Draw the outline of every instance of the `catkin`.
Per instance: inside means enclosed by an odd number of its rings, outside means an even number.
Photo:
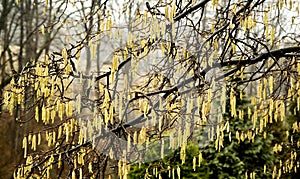
[[[193,160],[193,170],[196,171],[196,157],[194,155]]]
[[[64,58],[64,66],[66,66],[67,62],[68,55],[67,52],[66,48],[63,48],[61,53],[62,55],[63,60]]]
[[[24,150],[24,158],[26,158],[27,152],[27,137],[26,136],[23,138],[22,145],[23,143],[22,147]]]
[[[36,150],[36,137],[35,133],[32,137],[32,143],[31,150],[32,148],[35,152]]]
[[[265,37],[268,38],[269,36],[269,32],[268,28],[269,30],[268,19],[268,12],[267,10],[264,14],[264,22],[263,20],[264,23],[265,29],[266,27],[265,32]]]
[[[169,6],[168,4],[165,8],[165,15],[166,19],[169,19],[169,14],[170,16],[169,11]]]
[[[161,153],[161,158],[165,157],[164,156],[164,138],[162,138],[161,141],[161,150],[160,155]]]
[[[137,131],[135,131],[133,137],[133,143],[136,144],[137,144]]]
[[[127,137],[127,152],[130,152],[131,140],[130,134],[128,132]]]
[[[35,111],[35,119],[38,123],[39,121],[39,108],[40,107],[36,106]]]
[[[181,167],[177,166],[177,173],[178,179],[182,178],[181,177],[181,173],[180,168]]]

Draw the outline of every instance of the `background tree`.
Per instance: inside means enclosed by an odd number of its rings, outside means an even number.
[[[14,81],[19,78],[18,74],[23,72],[26,68],[30,67],[38,61],[45,60],[51,52],[62,48],[65,44],[69,43],[70,35],[64,32],[67,30],[66,25],[68,21],[73,21],[76,11],[67,9],[71,4],[64,1],[54,1],[50,0],[44,1],[21,0],[23,1],[7,0],[2,0],[0,7],[0,36],[1,40],[0,49],[1,73],[0,78],[0,97],[1,111],[3,108],[3,91],[9,88],[9,84],[14,77]],[[1,168],[0,175],[5,178],[8,178],[16,165],[20,162],[21,156],[21,142],[24,134],[31,130],[36,124],[30,122],[33,107],[28,104],[34,103],[32,92],[36,93],[32,87],[28,87],[21,92],[24,93],[24,103],[27,107],[26,115],[20,113],[20,105],[16,105],[11,113],[13,115],[10,117],[5,109],[1,115],[1,130],[3,133],[0,146],[2,151],[7,151],[7,155],[4,155],[0,163]],[[27,120],[24,122],[13,119],[14,118],[20,119],[21,116]]]

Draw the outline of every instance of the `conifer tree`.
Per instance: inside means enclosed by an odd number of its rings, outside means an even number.
[[[161,175],[162,178],[172,178],[172,174],[178,177],[177,168],[180,168],[180,176],[183,178],[248,178],[255,176],[255,178],[271,178],[273,167],[276,160],[273,152],[272,143],[273,137],[272,133],[265,134],[258,131],[253,131],[253,124],[251,120],[251,115],[248,116],[248,108],[251,109],[250,101],[245,97],[237,98],[237,111],[244,111],[242,116],[232,117],[229,105],[229,92],[227,92],[228,98],[226,105],[226,113],[222,115],[229,123],[229,130],[224,131],[224,137],[223,146],[220,150],[216,149],[215,140],[213,140],[204,148],[200,148],[196,141],[191,142],[187,145],[185,162],[183,163],[180,158],[180,149],[177,150],[163,159],[152,163],[148,163],[134,166],[130,172],[129,176],[132,178],[142,178],[146,177],[154,178],[158,178],[157,175]],[[232,88],[237,96],[243,93],[239,88]],[[168,166],[174,168],[174,173],[164,170],[162,170]],[[198,131],[196,135],[201,136],[201,131]],[[160,173],[156,174],[157,169]]]

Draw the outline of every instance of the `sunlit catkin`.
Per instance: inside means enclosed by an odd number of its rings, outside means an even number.
[[[198,167],[200,167],[203,160],[202,156],[202,152],[200,150],[198,158]]]
[[[234,93],[233,89],[231,89],[230,94],[230,101],[231,111],[231,115],[232,117],[236,117],[237,116],[236,105],[236,97]]]
[[[193,160],[193,170],[196,171],[196,157],[194,155]]]
[[[182,178],[181,177],[181,171],[180,166],[177,166],[177,175],[178,179]]]
[[[31,149],[33,149],[35,152],[36,150],[36,144],[37,146],[36,140],[36,136],[35,133],[32,137],[32,139],[31,146],[32,144]]]
[[[40,107],[36,106],[35,111],[35,119],[38,123],[39,121],[39,108]]]
[[[62,57],[64,61],[64,66],[68,65],[67,64],[68,55],[67,52],[66,48],[63,48],[61,53],[62,55]]]
[[[169,11],[169,6],[168,4],[165,8],[165,16],[168,20],[170,16]]]
[[[133,139],[133,143],[136,144],[137,144],[137,131],[134,131]]]
[[[27,138],[26,135],[23,139],[22,143],[22,147],[24,150],[24,158],[26,158],[27,154]]]

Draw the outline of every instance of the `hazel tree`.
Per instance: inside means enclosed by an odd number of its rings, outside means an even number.
[[[12,114],[17,111],[16,120],[21,124],[30,122],[37,124],[24,137],[22,141],[24,161],[15,169],[14,178],[34,177],[39,178],[65,177],[74,178],[106,178],[113,177],[126,178],[132,164],[157,160],[180,148],[180,161],[185,162],[187,143],[199,135],[201,139],[198,146],[205,149],[207,142],[214,141],[216,152],[222,150],[225,135],[240,141],[248,139],[254,141],[257,135],[268,135],[268,125],[279,122],[284,123],[291,101],[296,101],[295,111],[299,111],[300,105],[299,80],[300,66],[298,59],[300,48],[297,30],[299,23],[299,3],[291,0],[283,1],[252,0],[238,1],[208,0],[197,1],[193,0],[179,1],[106,1],[91,1],[92,7],[88,6],[89,11],[84,11],[85,3],[73,1],[75,7],[82,7],[83,18],[76,21],[85,22],[83,32],[71,36],[75,40],[60,50],[55,50],[39,61],[27,64],[18,76],[13,77],[4,95],[5,109]],[[299,163],[296,159],[299,150],[300,142],[290,137],[288,141],[274,144],[274,152],[289,149],[289,157],[273,168],[273,176],[298,170]],[[252,124],[252,132],[238,131],[228,134],[231,120],[223,115],[229,107],[231,117],[242,119],[246,112]],[[93,58],[99,68],[93,71],[92,64],[84,73],[80,66],[88,60],[80,51],[88,49],[90,55],[87,63],[93,63]],[[163,168],[158,167],[153,171],[163,170],[171,173],[170,177],[181,177],[181,170],[179,166]],[[236,108],[237,98],[249,98],[252,104],[242,108]],[[299,133],[299,124],[295,123],[285,132],[288,138],[291,127],[295,133]],[[109,45],[113,46],[102,55],[97,54]],[[31,97],[30,105],[24,98],[25,93]],[[200,153],[193,157],[196,161],[202,161]],[[100,68],[108,63],[110,67],[104,71]],[[227,92],[230,103],[226,106]],[[105,55],[109,58],[108,62],[104,62]],[[75,32],[82,31],[74,26]],[[237,92],[236,87],[244,90]]]

